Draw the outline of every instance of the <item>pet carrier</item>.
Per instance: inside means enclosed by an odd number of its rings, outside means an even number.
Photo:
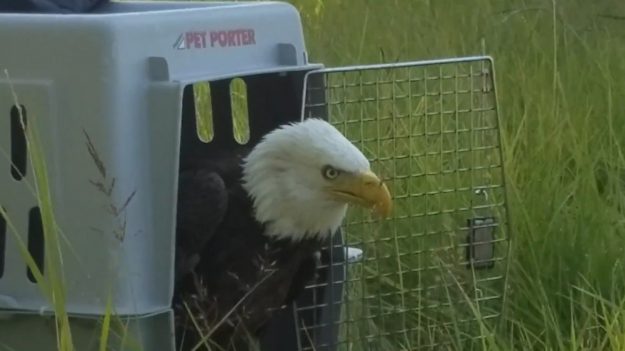
[[[6,159],[0,166],[0,202],[9,217],[0,224],[0,346],[10,349],[57,350],[52,303],[40,289],[19,250],[21,241],[47,280],[50,247],[45,247],[41,211],[33,192],[33,173],[21,122],[38,133],[48,168],[48,180],[60,242],[65,298],[77,350],[98,349],[103,316],[110,309],[114,314],[110,336],[116,349],[174,350],[172,299],[174,279],[175,210],[179,163],[203,154],[256,144],[264,135],[281,124],[313,116],[329,119],[370,158],[375,169],[385,176],[398,205],[393,219],[375,223],[362,213],[354,211],[322,255],[319,280],[310,285],[296,303],[277,313],[261,343],[264,350],[340,350],[358,346],[367,349],[414,349],[445,341],[450,326],[459,326],[464,340],[476,337],[475,320],[497,316],[505,260],[506,218],[492,63],[485,57],[332,69],[308,62],[299,15],[291,5],[277,2],[110,2],[87,14],[58,14],[0,13],[0,111],[4,111],[0,144]],[[207,112],[212,116],[212,135],[198,136],[197,116]]]

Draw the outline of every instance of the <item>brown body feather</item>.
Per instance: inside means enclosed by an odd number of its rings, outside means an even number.
[[[174,302],[179,349],[185,350],[193,348],[200,338],[184,304],[190,309],[203,334],[211,332],[211,342],[220,346],[212,350],[248,350],[247,340],[259,337],[274,311],[292,302],[315,275],[315,254],[323,244],[317,239],[308,239],[297,242],[289,240],[273,240],[263,234],[265,226],[254,218],[251,199],[241,186],[240,156],[185,166],[181,171],[179,187],[177,242],[177,275]]]

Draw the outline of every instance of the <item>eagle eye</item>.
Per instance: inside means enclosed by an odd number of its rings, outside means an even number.
[[[330,180],[334,179],[339,176],[339,175],[341,172],[331,166],[324,166],[322,170],[322,174],[325,179]]]

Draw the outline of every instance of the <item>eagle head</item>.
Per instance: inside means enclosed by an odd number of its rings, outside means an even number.
[[[266,225],[266,235],[283,239],[299,240],[314,236],[322,238],[330,235],[338,229],[344,218],[349,205],[357,205],[372,209],[377,216],[385,217],[390,214],[392,206],[391,196],[387,187],[379,177],[371,171],[370,164],[365,156],[331,124],[323,120],[311,118],[300,122],[285,125],[267,134],[254,148],[243,161],[243,185],[253,201],[255,218]]]

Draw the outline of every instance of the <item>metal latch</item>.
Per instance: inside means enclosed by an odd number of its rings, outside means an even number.
[[[481,217],[467,220],[468,231],[466,252],[467,264],[467,268],[482,269],[492,268],[494,266],[495,244],[495,230],[497,226],[496,218],[492,217]]]

